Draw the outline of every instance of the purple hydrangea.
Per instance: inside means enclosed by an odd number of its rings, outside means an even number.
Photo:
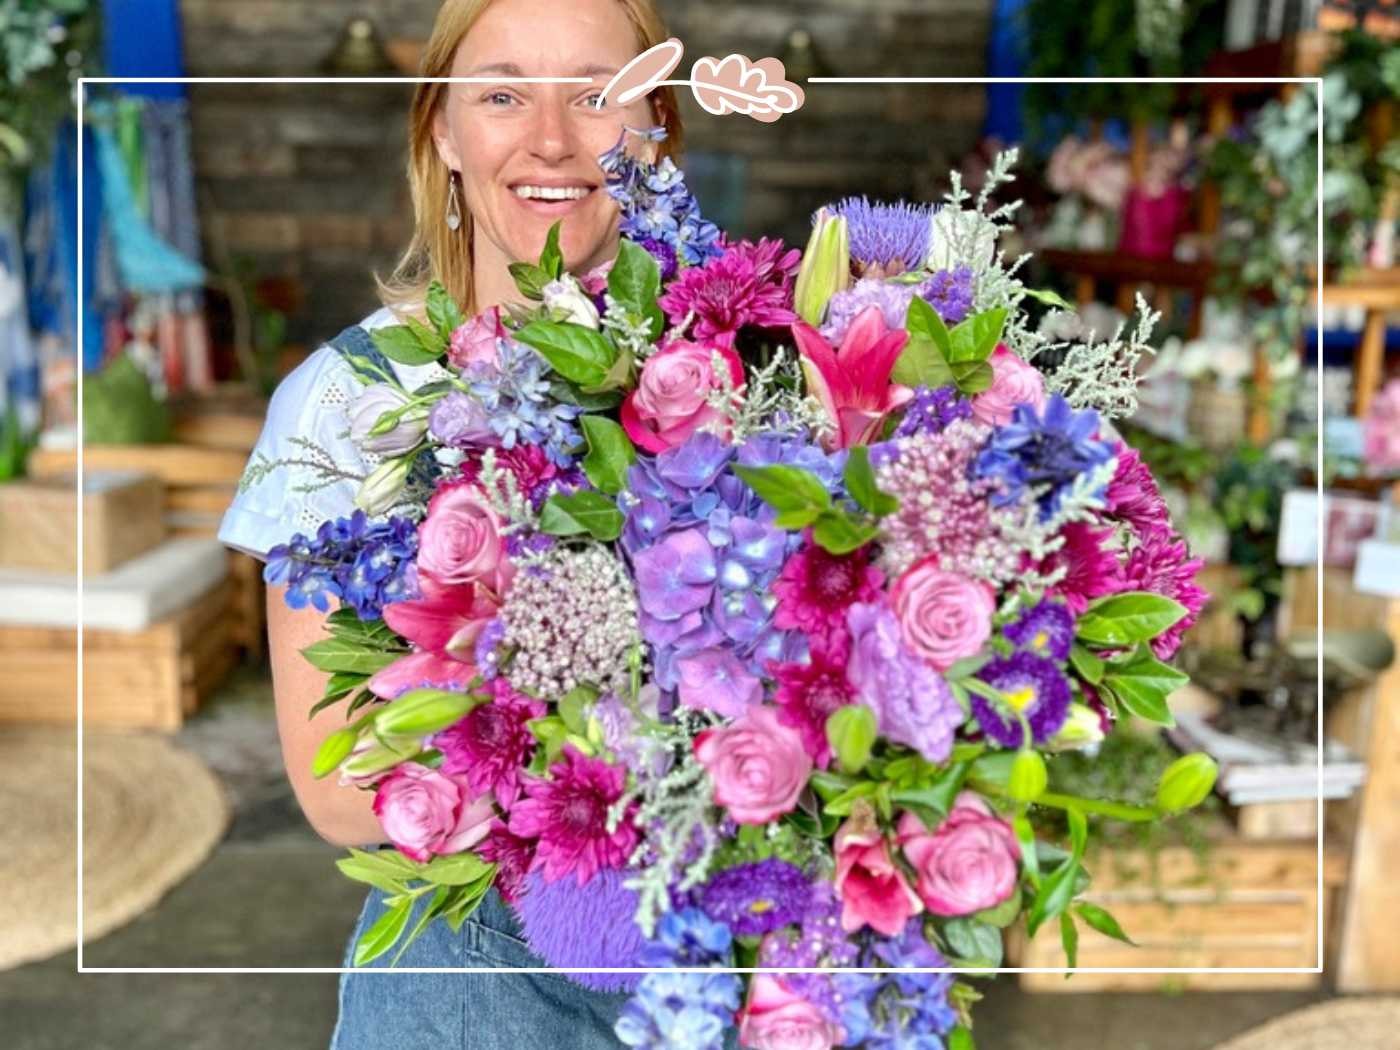
[[[922,267],[929,252],[933,207],[929,205],[916,205],[901,201],[894,204],[871,202],[866,196],[845,198],[833,207],[834,213],[846,219],[852,260],[863,267],[877,267],[888,275]]]
[[[972,712],[983,732],[988,738],[1008,749],[1020,748],[1026,743],[1043,744],[1062,727],[1067,717],[1071,699],[1070,685],[1056,663],[1049,658],[1030,652],[1023,651],[989,661],[977,674],[978,678],[1001,692],[1031,728],[1031,741],[1025,741],[1020,719],[982,696],[973,695],[971,702]]]
[[[875,711],[880,734],[888,740],[907,745],[932,762],[944,762],[951,752],[955,733],[964,720],[963,711],[945,680],[903,643],[901,628],[892,611],[884,603],[856,603],[849,608],[846,621],[852,637],[846,676],[859,693],[859,699]]]
[[[940,433],[954,420],[971,418],[972,412],[971,402],[960,395],[956,387],[946,386],[935,388],[920,386],[915,389],[913,398],[904,406],[904,414],[892,437],[896,438],[909,436],[919,433]]]
[[[1003,634],[1015,647],[1048,657],[1061,663],[1068,658],[1073,643],[1075,624],[1074,616],[1064,604],[1049,600],[1043,600],[1003,629]]]
[[[811,898],[811,884],[799,868],[778,858],[770,858],[762,861],[738,865],[724,870],[712,877],[699,894],[700,905],[709,916],[725,924],[737,936],[758,936],[801,921]]]

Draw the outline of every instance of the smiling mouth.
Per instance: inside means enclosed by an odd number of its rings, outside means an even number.
[[[581,184],[565,186],[547,186],[535,184],[521,183],[510,187],[511,191],[520,199],[530,201],[555,202],[577,201],[582,199],[593,192],[594,186]]]

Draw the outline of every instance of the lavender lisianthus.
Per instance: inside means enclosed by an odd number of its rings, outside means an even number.
[[[489,413],[478,400],[460,391],[451,391],[434,405],[429,415],[429,429],[432,435],[443,444],[456,447],[466,447],[497,443],[497,436],[490,423]]]
[[[945,762],[951,751],[954,735],[964,718],[961,708],[944,679],[904,644],[900,626],[893,612],[883,603],[855,603],[848,609],[847,624],[852,638],[846,676],[859,693],[859,700],[874,709],[880,733],[888,740],[907,745],[932,762]]]

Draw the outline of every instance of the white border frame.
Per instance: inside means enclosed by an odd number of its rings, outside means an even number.
[[[1322,974],[1325,968],[1324,939],[1326,902],[1324,892],[1323,714],[1324,710],[1322,645],[1318,646],[1317,667],[1318,710],[1317,715],[1317,965],[1313,967],[1002,967],[979,970],[955,967],[922,968],[624,967],[395,967],[84,967],[83,912],[83,608],[83,476],[84,464],[83,367],[78,366],[77,547],[78,628],[77,633],[77,973],[250,974],[283,973],[302,974],[539,973],[648,973],[661,971],[747,974],[768,973],[963,973],[980,975],[1032,973],[1233,974]],[[1204,84],[1313,84],[1317,94],[1317,267],[1315,349],[1318,370],[1317,399],[1318,438],[1316,448],[1318,566],[1321,573],[1321,552],[1325,547],[1322,475],[1323,450],[1322,343],[1324,228],[1322,202],[1324,104],[1321,77],[1206,77],[1184,78],[1124,77],[832,77],[808,77],[807,84],[1029,84],[1033,83]],[[480,83],[590,83],[592,78],[574,77],[232,77],[80,77],[76,89],[78,132],[77,156],[78,222],[76,355],[81,363],[83,324],[83,120],[87,84],[229,83],[359,84]],[[1324,596],[1322,586],[1317,587],[1317,616],[1319,639],[1323,637]]]

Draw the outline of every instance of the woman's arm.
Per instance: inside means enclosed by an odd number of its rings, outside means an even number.
[[[293,611],[284,600],[286,585],[267,587],[267,622],[277,724],[287,774],[299,804],[315,832],[332,845],[365,847],[387,841],[372,807],[373,792],[339,785],[336,772],[317,780],[311,773],[313,759],[322,739],[345,724],[342,705],[332,705],[308,720],[308,711],[323,694],[329,675],[313,667],[301,654],[301,650],[325,637],[325,615],[310,607]]]

